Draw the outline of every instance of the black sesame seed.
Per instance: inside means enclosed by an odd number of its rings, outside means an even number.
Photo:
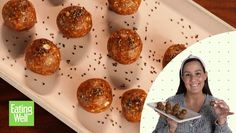
[[[70,60],[66,60],[67,64],[71,63],[70,62]]]

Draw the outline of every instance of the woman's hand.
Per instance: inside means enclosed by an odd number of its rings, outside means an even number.
[[[230,115],[234,114],[233,112],[229,112],[229,106],[222,100],[214,100],[213,103],[213,108],[217,116],[217,121],[219,125],[221,125],[225,124],[227,116]]]
[[[173,120],[159,113],[157,114],[161,115],[159,116],[167,120],[168,128],[169,126],[169,131],[170,133],[174,133],[177,127],[177,122],[176,122]]]
[[[173,120],[169,118],[166,119],[169,126],[169,131],[170,133],[174,133],[177,127],[177,122],[176,122]]]

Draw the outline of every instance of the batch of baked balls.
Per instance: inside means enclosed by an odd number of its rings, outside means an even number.
[[[34,40],[28,44],[25,50],[25,59],[27,68],[36,73],[43,75],[50,75],[54,73],[58,70],[61,59],[60,49],[51,41],[44,38]],[[137,32],[131,29],[121,29],[112,33],[111,34],[107,44],[108,56],[121,64],[127,65],[136,61],[139,57],[141,53],[143,45],[140,37]],[[92,78],[81,83],[78,88],[77,94],[78,102],[86,111],[94,113],[102,112],[109,108],[112,102],[112,90],[108,82],[103,79],[97,78]],[[65,38],[79,38],[88,34],[92,27],[92,16],[84,7],[76,6],[68,6],[60,11],[57,16],[56,23],[59,30]],[[5,25],[11,29],[19,32],[31,29],[35,24],[37,20],[35,8],[31,2],[27,0],[10,0],[5,3],[2,10],[2,14]],[[141,89],[131,89],[124,93],[121,100],[122,112],[127,120],[133,122],[139,122],[141,118],[141,114],[144,102],[147,95],[145,91]],[[110,10],[111,10],[120,15],[128,15],[136,13],[141,3],[141,0],[108,0]],[[185,46],[180,44],[170,46],[165,53],[163,60],[163,67],[173,58],[185,48]]]
[[[158,109],[165,112],[166,114],[170,114],[178,118],[178,119],[182,119],[181,120],[185,118],[187,113],[187,110],[185,109],[180,109],[180,105],[178,103],[173,105],[173,108],[171,104],[171,103],[167,101],[165,104],[161,102],[157,102],[156,107]]]

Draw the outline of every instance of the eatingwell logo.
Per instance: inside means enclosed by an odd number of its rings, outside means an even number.
[[[32,101],[9,101],[9,126],[34,126],[34,102]]]

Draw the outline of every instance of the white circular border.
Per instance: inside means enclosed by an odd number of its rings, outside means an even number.
[[[205,39],[196,43],[189,47],[175,58],[168,64],[158,76],[151,87],[143,109],[142,118],[140,126],[140,133],[147,133],[152,132],[155,128],[159,118],[159,115],[151,108],[147,106],[147,103],[160,101],[164,101],[169,97],[175,95],[179,84],[179,75],[178,77],[180,67],[182,60],[186,58],[187,56],[191,54],[195,55],[199,57],[203,60],[206,65],[206,69],[208,73],[209,84],[211,91],[215,97],[225,100],[228,105],[230,106],[230,110],[236,113],[236,107],[234,101],[236,101],[236,95],[235,97],[236,89],[236,78],[234,74],[236,74],[236,61],[234,57],[236,56],[236,31],[232,31],[234,32],[229,32],[213,36]],[[236,128],[233,128],[233,124],[236,123],[236,114],[228,117],[228,124],[232,131],[232,132],[236,132]]]

